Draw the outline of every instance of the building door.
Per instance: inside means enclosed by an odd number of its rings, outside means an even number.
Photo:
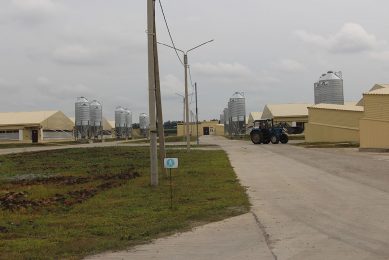
[[[209,135],[210,134],[210,130],[209,127],[203,127],[203,135]]]
[[[32,130],[31,135],[32,139],[32,143],[38,143],[38,130]]]

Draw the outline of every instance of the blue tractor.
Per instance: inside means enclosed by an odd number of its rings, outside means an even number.
[[[269,144],[270,142],[273,144],[278,144],[280,141],[282,144],[286,144],[289,140],[284,127],[280,126],[275,126],[272,119],[264,119],[262,120],[255,120],[254,122],[254,126],[250,133],[251,141],[255,144]]]

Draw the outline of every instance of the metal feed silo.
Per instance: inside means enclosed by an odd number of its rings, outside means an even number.
[[[127,138],[131,138],[132,136],[132,113],[129,109],[125,108],[126,120],[126,136]]]
[[[318,81],[314,83],[314,90],[315,104],[323,103],[332,104],[338,104],[342,105],[344,104],[343,81],[342,72],[337,72],[329,71],[325,74],[322,74]]]
[[[148,135],[150,122],[149,121],[149,116],[147,114],[143,113],[139,115],[139,124],[141,135],[144,135],[142,136],[147,137]]]
[[[230,127],[230,134],[233,135],[240,135],[245,134],[245,127],[246,115],[245,100],[244,93],[242,92],[235,92],[232,97],[231,97],[229,102],[230,124],[229,129]]]
[[[120,106],[115,109],[115,125],[116,137],[119,138],[125,138],[126,136],[126,112],[124,108]]]
[[[103,121],[102,114],[102,105],[99,101],[95,100],[93,100],[90,104],[90,129],[91,135],[93,138],[97,138],[98,136],[102,134],[103,126],[103,124],[102,119]]]
[[[226,109],[225,107],[223,111],[224,117],[224,133],[225,135],[229,135],[229,123],[230,119],[229,116],[229,112],[228,105]]]
[[[75,106],[75,137],[78,139],[87,139],[89,138],[90,128],[90,105],[88,100],[84,97],[79,97],[76,99]]]

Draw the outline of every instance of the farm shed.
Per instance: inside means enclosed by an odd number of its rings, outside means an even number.
[[[292,104],[269,104],[265,106],[263,110],[262,119],[273,119],[275,123],[285,122],[292,126],[304,127],[304,124],[308,122],[308,107],[313,105],[312,104],[298,103]]]
[[[323,104],[318,104],[308,108],[308,122],[305,129],[305,140],[308,142],[352,142],[359,143],[359,121],[363,115],[363,106],[349,105]]]
[[[39,142],[46,140],[67,139],[71,139],[74,126],[73,122],[61,111],[38,111],[34,112],[6,112],[0,113],[0,140],[5,141]]]
[[[389,149],[389,88],[379,88],[364,94],[363,97],[364,106],[365,110],[364,115],[360,121],[360,147],[363,149]]]

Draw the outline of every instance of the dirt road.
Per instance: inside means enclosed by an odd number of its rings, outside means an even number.
[[[254,145],[246,141],[230,141],[223,138],[210,137],[202,140],[207,143],[217,143],[225,149],[229,155],[231,162],[243,184],[247,187],[253,206],[252,210],[268,235],[267,242],[276,259],[293,259],[297,260],[306,259],[389,259],[389,154],[370,154],[360,153],[355,149],[311,149],[301,148],[290,145]]]

